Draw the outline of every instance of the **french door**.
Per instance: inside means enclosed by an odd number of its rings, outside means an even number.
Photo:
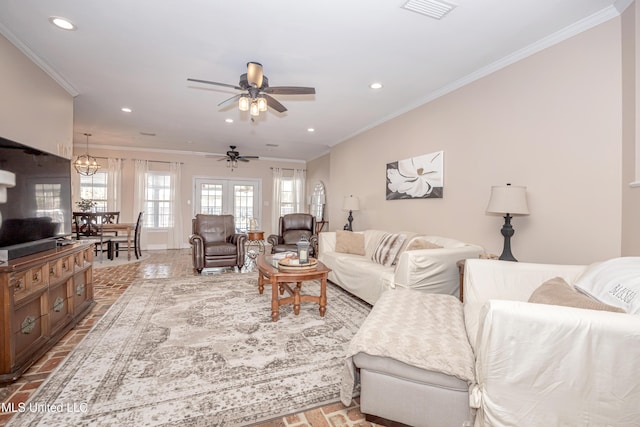
[[[229,179],[194,178],[194,214],[230,214],[234,216],[236,231],[245,232],[249,229],[249,220],[254,217],[261,225],[260,199],[261,191],[260,180],[242,179],[227,180]]]

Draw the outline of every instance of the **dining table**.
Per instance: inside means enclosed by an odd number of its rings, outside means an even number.
[[[102,235],[105,232],[118,232],[116,233],[126,232],[127,238],[127,253],[128,261],[132,260],[131,259],[131,251],[133,248],[132,241],[134,234],[136,223],[106,223],[100,225],[102,230]]]

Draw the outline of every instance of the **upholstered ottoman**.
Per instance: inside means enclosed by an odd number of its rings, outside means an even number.
[[[473,424],[473,413],[469,405],[469,386],[474,382],[474,358],[466,333],[463,317],[462,305],[456,297],[449,295],[429,294],[413,290],[396,289],[384,292],[349,345],[342,383],[341,400],[346,405],[350,405],[359,372],[361,411],[366,414],[414,426],[459,427]]]

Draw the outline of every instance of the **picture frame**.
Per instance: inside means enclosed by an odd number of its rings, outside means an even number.
[[[389,163],[386,166],[386,200],[415,199],[443,198],[443,163],[444,151],[438,151],[410,158]]]

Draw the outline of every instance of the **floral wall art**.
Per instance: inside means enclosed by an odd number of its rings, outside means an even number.
[[[388,163],[386,167],[386,199],[390,200],[424,198],[443,198],[443,151],[439,151],[428,154]]]

